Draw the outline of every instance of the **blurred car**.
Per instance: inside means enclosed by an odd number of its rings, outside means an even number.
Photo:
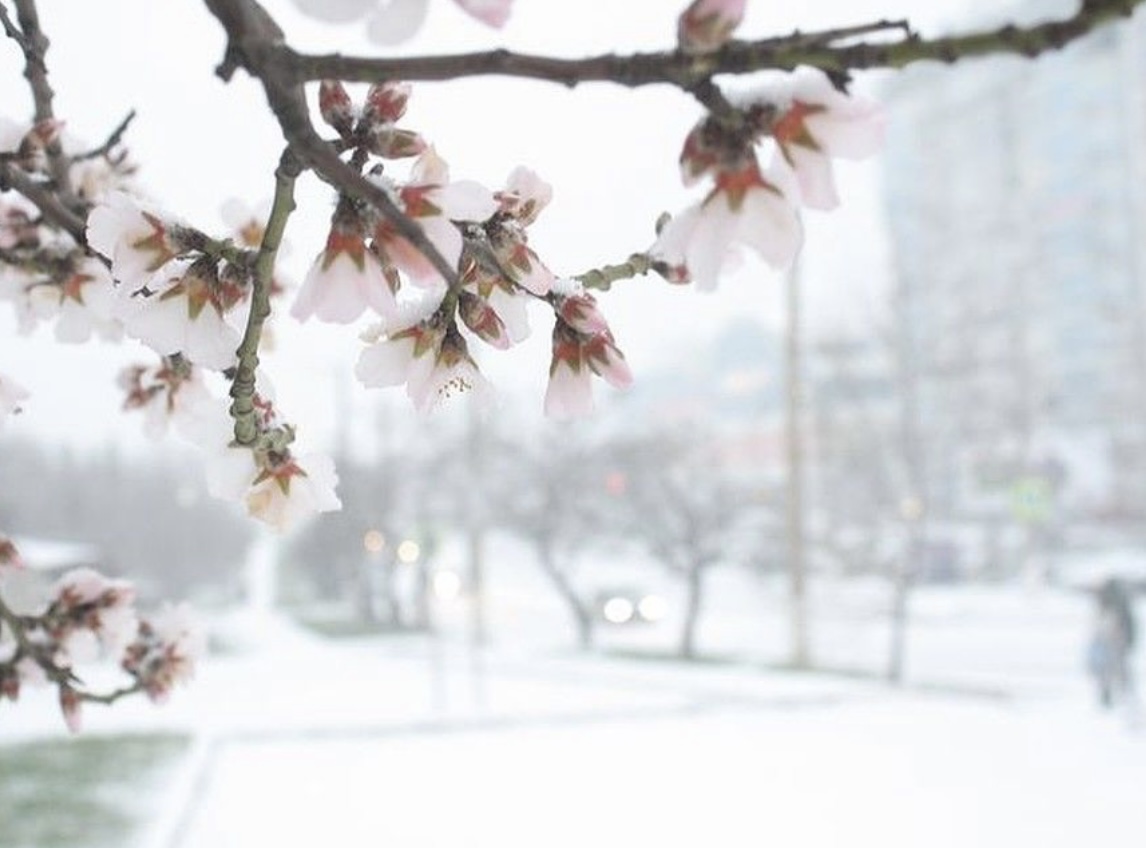
[[[613,625],[625,625],[654,623],[664,618],[668,611],[668,604],[663,596],[633,587],[614,587],[598,591],[594,597],[594,610],[598,619]]]

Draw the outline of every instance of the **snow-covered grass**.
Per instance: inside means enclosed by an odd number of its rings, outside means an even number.
[[[158,801],[147,787],[165,786],[165,772],[187,747],[187,738],[167,735],[129,736],[105,735],[7,744],[0,752],[0,846],[7,848],[117,848],[129,844]]]

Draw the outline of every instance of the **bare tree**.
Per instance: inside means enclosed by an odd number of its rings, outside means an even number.
[[[497,521],[530,545],[543,572],[569,611],[575,626],[579,645],[585,650],[593,646],[597,616],[594,600],[578,582],[578,564],[587,550],[601,545],[605,511],[613,507],[605,490],[607,467],[600,449],[573,429],[550,429],[523,449],[520,443],[498,453],[497,466],[501,472],[498,476],[509,487],[501,498]]]
[[[643,548],[685,586],[685,607],[678,644],[679,656],[693,659],[697,654],[696,632],[704,606],[707,573],[718,564],[746,559],[742,532],[758,505],[753,503],[750,487],[735,479],[729,469],[722,468],[712,435],[663,432],[613,446],[611,453],[615,467],[623,471],[625,482],[621,503],[625,506],[618,526],[621,532]]]

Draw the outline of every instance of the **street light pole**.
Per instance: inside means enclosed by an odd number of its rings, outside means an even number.
[[[471,400],[468,410],[468,457],[471,476],[470,484],[467,488],[469,500],[467,512],[467,549],[469,564],[469,584],[471,605],[470,642],[471,679],[475,702],[482,707],[485,702],[485,676],[484,651],[488,641],[488,624],[486,618],[484,536],[484,503],[480,489],[483,483],[483,450],[481,427],[477,405]]]
[[[798,670],[810,666],[807,617],[806,556],[804,525],[804,463],[801,418],[803,395],[801,349],[801,318],[799,256],[787,272],[786,385],[786,449],[787,469],[786,536],[789,579],[791,642],[790,665]]]

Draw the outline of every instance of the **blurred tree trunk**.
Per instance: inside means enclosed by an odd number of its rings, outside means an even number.
[[[538,557],[544,573],[548,576],[573,617],[579,646],[584,650],[593,648],[595,633],[595,621],[592,608],[580,596],[564,571],[557,564],[551,545],[538,545]]]
[[[694,564],[686,570],[686,603],[679,647],[679,655],[685,659],[693,659],[696,655],[696,633],[703,602],[703,566],[699,564]]]

